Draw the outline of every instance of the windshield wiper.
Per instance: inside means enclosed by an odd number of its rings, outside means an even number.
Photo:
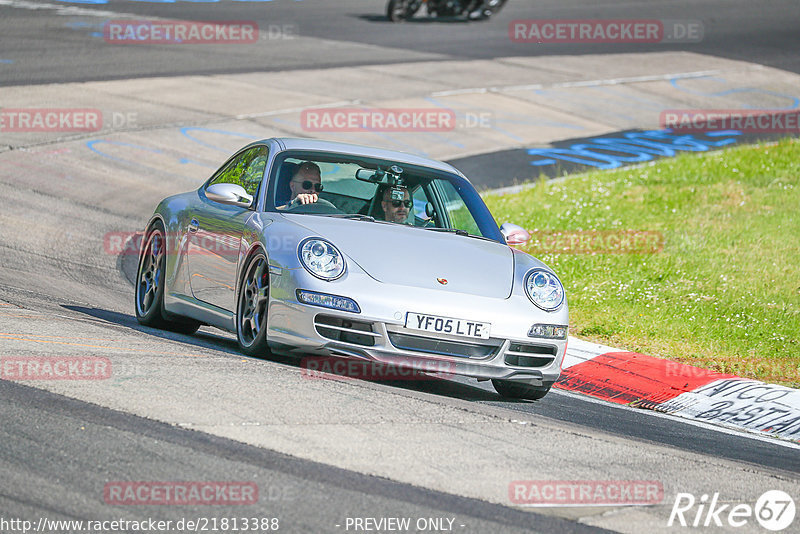
[[[427,226],[426,230],[441,232],[449,233],[453,233],[457,235],[467,236],[471,235],[466,231],[461,229],[455,228],[428,227]]]
[[[332,214],[327,216],[335,218],[339,218],[357,220],[372,222],[376,222],[375,218],[371,216],[367,215],[359,214]]]
[[[427,227],[426,230],[436,231],[439,232],[452,233],[456,235],[464,236],[481,239],[494,242],[498,242],[496,240],[483,236],[470,233],[464,230],[456,228]]]

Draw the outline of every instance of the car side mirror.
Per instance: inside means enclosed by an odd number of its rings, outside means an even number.
[[[500,230],[505,239],[506,243],[510,246],[518,246],[523,245],[529,241],[531,236],[529,232],[523,228],[515,224],[509,223],[505,223],[501,225]]]
[[[217,183],[209,186],[205,191],[206,195],[210,200],[224,204],[233,205],[245,208],[249,208],[253,202],[253,197],[247,193],[243,187],[237,184],[225,183]]]
[[[425,206],[425,211],[426,215],[430,218],[434,218],[436,214],[435,209],[432,203],[431,202],[427,202]]]

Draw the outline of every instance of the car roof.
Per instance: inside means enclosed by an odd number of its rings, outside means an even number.
[[[283,137],[272,139],[281,145],[284,150],[309,150],[338,153],[395,161],[395,162],[428,167],[438,170],[451,173],[466,178],[459,170],[444,162],[404,152],[353,144],[307,138],[293,138]],[[262,143],[270,140],[263,140]]]

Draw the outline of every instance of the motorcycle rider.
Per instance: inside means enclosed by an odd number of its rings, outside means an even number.
[[[483,20],[487,19],[500,10],[507,0],[389,0],[387,7],[387,15],[390,20],[397,22],[411,18],[424,3],[428,16],[437,17],[449,17],[466,15],[469,20]]]

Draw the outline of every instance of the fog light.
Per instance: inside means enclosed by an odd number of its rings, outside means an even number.
[[[306,304],[356,313],[360,313],[360,309],[356,302],[352,299],[345,297],[297,289],[297,298],[299,302]]]
[[[560,325],[555,325],[537,324],[532,326],[528,333],[529,337],[543,338],[548,339],[567,339],[568,326]]]

